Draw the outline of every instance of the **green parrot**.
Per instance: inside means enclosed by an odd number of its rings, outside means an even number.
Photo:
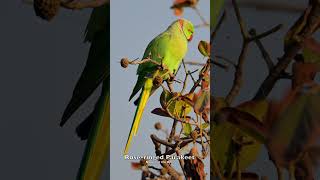
[[[185,19],[178,19],[171,24],[167,29],[152,40],[148,45],[144,53],[143,58],[144,59],[150,58],[162,64],[164,68],[163,70],[159,69],[157,65],[151,62],[140,64],[137,70],[138,79],[135,85],[131,95],[129,101],[141,90],[141,94],[138,100],[137,106],[134,118],[124,152],[125,156],[128,152],[133,135],[136,135],[140,121],[142,117],[143,112],[147,102],[150,96],[159,86],[154,86],[153,81],[156,76],[160,76],[164,80],[169,80],[172,74],[176,73],[187,51],[188,47],[188,41],[191,41],[193,36],[194,31],[194,27],[192,23]]]

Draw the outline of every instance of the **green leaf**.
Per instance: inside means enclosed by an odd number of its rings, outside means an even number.
[[[105,5],[100,7],[93,10],[87,29],[87,33],[86,40],[90,41],[91,43],[90,51],[86,65],[79,79],[73,92],[73,95],[64,112],[60,123],[62,127],[65,123],[72,115],[87,99],[96,89],[101,83],[104,79],[109,78],[109,66],[110,62],[109,57],[110,52],[109,39],[110,30],[109,25],[110,24],[109,17],[109,5]]]
[[[302,51],[305,63],[315,63],[320,64],[320,43],[315,40],[316,39],[310,38],[305,40],[304,47]]]
[[[236,108],[233,108],[228,107],[224,108],[219,112],[218,115],[217,122],[226,121],[232,124],[243,132],[257,141],[261,143],[265,143],[268,136],[268,130],[261,121],[254,116],[247,112],[242,111]]]
[[[281,163],[286,164],[290,161],[296,160],[297,157],[303,153],[309,148],[317,145],[319,138],[320,134],[319,130],[320,126],[319,122],[320,112],[319,106],[320,106],[320,85],[315,85],[310,87],[306,86],[302,88],[298,91],[294,92],[294,98],[291,98],[287,103],[286,101],[287,106],[281,111],[275,120],[271,129],[267,146],[270,154],[277,162]]]
[[[216,159],[217,162],[221,165],[223,172],[230,173],[231,171],[234,172],[233,168],[235,164],[235,154],[234,139],[243,138],[247,142],[253,142],[249,145],[243,146],[240,152],[240,169],[245,170],[249,165],[255,161],[259,153],[261,148],[261,144],[256,141],[245,133],[243,132],[232,124],[224,121],[224,122],[220,123],[213,128],[213,131],[211,152]]]
[[[208,42],[204,41],[200,41],[198,45],[198,49],[201,54],[206,57],[210,57],[210,49],[211,51],[210,47],[210,44]]]
[[[225,98],[221,97],[215,97],[211,96],[210,99],[210,104],[211,102],[210,109],[210,113],[211,117],[213,117],[214,118],[217,113],[223,108],[228,106],[227,102],[226,102]]]
[[[174,98],[174,99],[170,101],[168,107],[167,106],[167,111],[174,117],[177,119],[186,119],[188,114],[190,113],[192,109],[191,105],[187,102],[183,100],[180,98]]]
[[[243,103],[236,107],[240,110],[246,112],[252,115],[260,121],[262,122],[264,119],[267,113],[269,104],[266,100],[262,100],[258,101],[248,101]]]
[[[216,25],[218,21],[219,16],[223,8],[224,4],[224,0],[214,0],[210,2],[211,7],[210,8],[210,14],[211,18],[210,16],[211,22],[210,20],[211,28],[215,28]]]
[[[162,107],[162,108],[166,109],[166,107],[168,106],[168,102],[171,101],[169,100],[173,98],[173,94],[171,94],[168,90],[164,89],[163,90],[163,91],[160,96],[160,103]]]
[[[204,129],[208,128],[210,124],[208,123],[203,123],[201,126],[202,129]]]
[[[212,142],[211,152],[216,159],[217,162],[221,165],[223,172],[228,174],[235,172],[235,163],[236,159],[235,152],[236,149],[235,140],[239,139],[248,144],[242,146],[241,150],[239,154],[240,162],[240,170],[244,170],[255,161],[259,153],[261,148],[261,144],[258,140],[265,138],[256,138],[261,136],[264,137],[263,135],[259,135],[259,131],[251,131],[256,128],[249,129],[256,124],[259,127],[264,126],[261,122],[268,111],[268,104],[264,101],[253,102],[253,101],[243,103],[236,108],[231,108],[227,107],[220,110],[217,115],[223,114],[224,120],[222,121],[218,121],[216,125],[213,125],[212,132]]]
[[[313,50],[306,48],[304,48],[302,52],[303,52],[303,56],[305,61],[303,62],[312,63],[320,63],[320,53],[318,52],[314,52]]]
[[[208,89],[204,89],[206,90],[200,90],[199,93],[197,93],[194,97],[194,109],[195,113],[199,114],[204,112],[205,110],[209,109],[210,101],[210,93]]]
[[[183,123],[183,133],[185,136],[189,136],[191,134],[192,130],[192,126],[191,125],[187,123]]]
[[[170,117],[170,116],[166,110],[162,108],[156,108],[154,109],[153,109],[151,113],[161,116],[166,117]]]

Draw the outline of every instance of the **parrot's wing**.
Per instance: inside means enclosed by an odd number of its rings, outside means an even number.
[[[140,75],[139,74],[138,79],[136,83],[130,96],[129,101],[137,94],[144,85],[145,80],[144,76]]]
[[[160,63],[163,58],[165,58],[168,53],[169,49],[170,50],[169,46],[172,39],[172,35],[168,32],[165,31],[153,39],[148,45],[144,53],[143,58],[144,59],[148,58],[148,57]],[[150,73],[155,71],[156,65],[153,63],[150,62],[146,63],[140,64],[137,70],[137,74],[146,76],[146,74]]]
[[[171,34],[167,32],[163,32],[151,41],[148,45],[144,53],[143,58],[144,59],[148,58],[148,57],[160,63],[163,58],[167,55],[168,47],[169,43],[171,39]],[[136,83],[130,96],[129,101],[137,94],[144,85],[145,80],[145,76],[146,76],[150,73],[154,72],[156,69],[157,64],[156,66],[154,63],[148,62],[146,63],[140,64],[137,69],[138,79]]]

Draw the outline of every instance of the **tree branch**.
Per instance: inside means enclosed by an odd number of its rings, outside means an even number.
[[[99,7],[105,4],[109,3],[109,0],[96,0],[86,1],[70,0],[72,1],[62,2],[61,1],[61,6],[67,9],[78,10],[84,9],[87,8],[94,8]]]
[[[253,99],[256,100],[263,99],[267,97],[273,88],[275,84],[284,70],[286,69],[292,60],[296,56],[303,46],[306,39],[310,38],[315,31],[319,27],[320,23],[320,4],[318,1],[314,1],[314,4],[312,4],[312,8],[310,13],[308,16],[308,22],[299,35],[299,41],[296,41],[289,46],[286,50],[283,56],[281,57],[276,65],[269,74],[263,82],[260,87],[258,91]]]
[[[211,44],[215,37],[218,31],[220,30],[221,26],[225,20],[226,18],[226,11],[224,11],[216,26],[214,30],[211,34],[210,40],[210,44]]]
[[[243,72],[243,67],[248,49],[250,43],[266,37],[278,31],[282,26],[283,25],[278,25],[267,31],[258,35],[251,37],[249,33],[246,29],[244,20],[241,16],[239,8],[237,4],[236,0],[232,0],[234,6],[234,10],[236,14],[237,20],[240,28],[243,41],[242,46],[241,52],[238,59],[238,63],[236,66],[236,70],[234,75],[234,79],[232,87],[228,94],[226,98],[226,103],[231,104],[235,98],[239,93],[242,85],[243,84],[242,80]]]
[[[266,49],[265,49],[263,45],[259,39],[255,39],[255,42],[260,51],[262,56],[266,63],[268,67],[269,72],[273,69],[274,65],[274,64],[269,54]],[[251,34],[249,35],[256,36],[256,31],[255,29],[251,29],[249,33]]]

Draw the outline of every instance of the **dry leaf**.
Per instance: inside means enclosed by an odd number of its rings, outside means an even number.
[[[174,14],[177,16],[181,16],[183,13],[183,9],[187,7],[195,7],[197,5],[198,1],[199,0],[175,0],[172,6],[171,5],[171,9],[175,10],[174,11]]]

